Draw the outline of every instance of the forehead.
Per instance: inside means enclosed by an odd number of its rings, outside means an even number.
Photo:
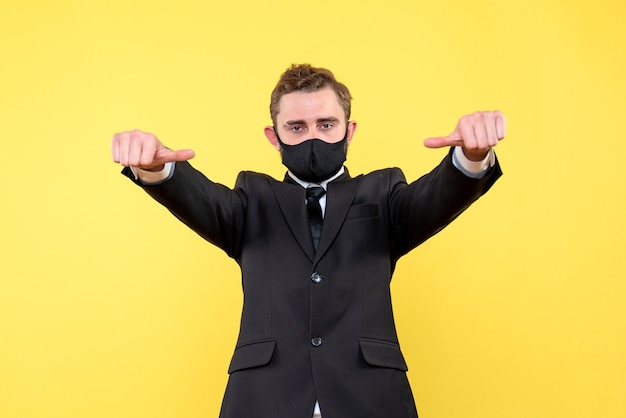
[[[342,120],[345,116],[337,95],[332,88],[328,87],[323,89],[309,92],[305,91],[298,91],[286,94],[282,96],[279,102],[279,110],[277,117],[279,124],[289,120],[315,120],[321,118],[333,117]]]

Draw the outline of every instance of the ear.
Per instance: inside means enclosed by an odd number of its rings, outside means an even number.
[[[266,137],[273,147],[279,152],[281,148],[275,131],[273,126],[266,126],[264,129],[264,133]]]
[[[350,121],[348,122],[347,133],[347,141],[348,145],[351,143],[352,139],[357,127],[357,122],[355,121]]]

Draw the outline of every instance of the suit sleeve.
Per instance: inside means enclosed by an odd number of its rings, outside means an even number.
[[[170,179],[154,185],[143,184],[135,178],[130,169],[126,168],[121,172],[140,186],[152,197],[164,206],[174,215],[203,238],[225,251],[231,257],[236,258],[240,250],[246,203],[245,192],[240,188],[231,189],[218,183],[213,182],[186,162],[178,162]]]
[[[490,189],[495,182],[502,174],[498,161],[479,179],[468,177],[452,164],[452,148],[449,153],[437,167],[427,174],[408,185],[401,170],[394,170],[391,181],[390,190],[390,202],[394,252],[398,258],[411,250],[444,228],[455,219],[474,202]]]

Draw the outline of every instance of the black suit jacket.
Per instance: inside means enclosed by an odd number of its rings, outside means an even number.
[[[177,163],[173,177],[159,185],[143,186],[146,191],[201,236],[222,249],[241,266],[244,300],[239,337],[228,372],[230,376],[219,417],[226,418],[311,418],[315,401],[320,402],[323,418],[401,418],[418,417],[406,374],[408,368],[401,352],[394,324],[389,286],[398,259],[444,227],[491,187],[501,173],[498,163],[480,180],[469,178],[453,167],[450,154],[432,172],[408,185],[400,169],[385,169],[352,178],[347,174],[328,184],[325,218],[318,250],[313,251],[305,205],[305,191],[301,186],[253,172],[240,172],[234,190],[210,181],[187,163]]]

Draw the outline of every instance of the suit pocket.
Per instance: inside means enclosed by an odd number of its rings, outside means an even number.
[[[378,367],[391,368],[403,371],[408,371],[408,367],[402,354],[399,345],[391,342],[378,340],[366,339],[359,339],[360,348],[363,358],[368,365]]]
[[[229,374],[237,371],[251,368],[264,366],[270,363],[274,353],[276,344],[276,340],[272,339],[273,340],[264,340],[247,343],[243,345],[237,346],[233,355],[228,371]]]
[[[379,214],[378,206],[375,204],[361,204],[350,207],[349,211],[348,211],[346,219],[353,219],[373,217],[377,217]]]

